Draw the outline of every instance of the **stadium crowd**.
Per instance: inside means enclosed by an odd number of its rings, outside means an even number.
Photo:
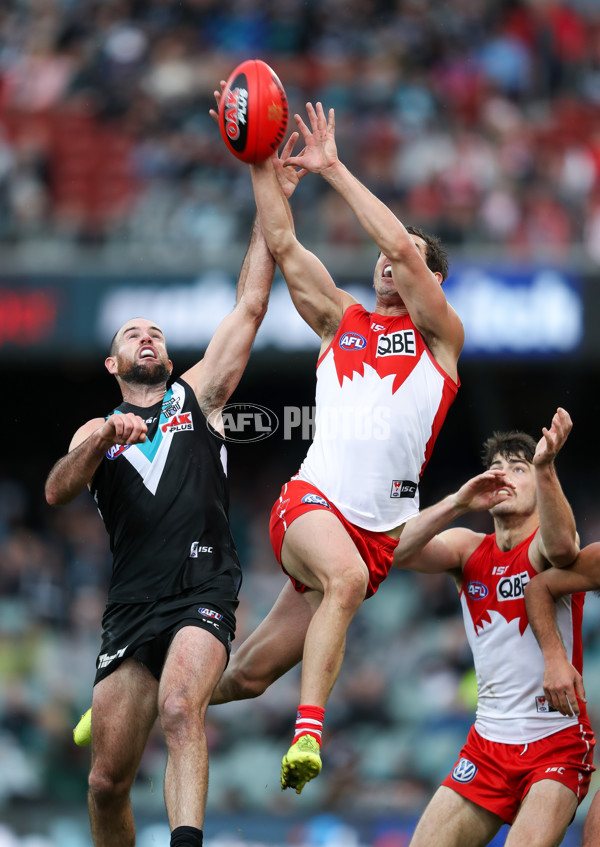
[[[16,478],[2,476],[0,488],[0,809],[30,803],[85,804],[88,751],[74,746],[70,730],[89,704],[110,563],[107,537],[91,497],[85,492],[70,506],[53,511],[44,502],[41,490],[33,490]],[[308,809],[371,814],[418,814],[452,764],[473,717],[476,694],[471,658],[454,583],[450,577],[393,572],[377,594],[364,604],[350,628],[344,668],[328,707],[327,763],[316,790],[303,792],[302,807]],[[281,793],[278,783],[280,748],[289,734],[299,683],[297,668],[276,682],[261,698],[210,708],[208,722],[211,751],[209,812],[268,812],[280,815],[293,811],[298,798]],[[237,637],[239,643],[267,613],[284,581],[268,541],[267,526],[277,470],[271,467],[252,479],[253,497],[248,498],[246,472],[239,466],[232,480],[232,524],[244,569]],[[589,594],[584,617],[586,685],[592,724],[600,727],[600,601]],[[144,756],[134,795],[136,806],[157,812],[165,758],[161,737],[157,731]],[[598,538],[598,521],[588,503],[580,529],[583,544]],[[472,515],[465,524],[489,532],[487,515]],[[448,491],[449,481],[439,479],[439,492]]]
[[[219,247],[246,240],[254,210],[247,169],[228,154],[208,113],[216,86],[243,58],[265,58],[281,77],[293,112],[309,100],[335,107],[340,153],[356,174],[405,219],[439,235],[452,249],[501,250],[505,257],[600,260],[600,9],[596,0],[395,0],[4,0],[0,5],[0,249],[51,243],[124,250],[160,243],[175,254],[179,244]],[[88,755],[71,742],[71,727],[89,703],[110,564],[107,536],[89,495],[58,511],[45,507],[41,487],[28,484],[40,474],[5,472],[0,465],[0,808],[46,802],[85,804]],[[304,808],[417,814],[452,764],[473,717],[475,683],[456,592],[450,578],[393,573],[379,593],[362,607],[350,630],[344,669],[328,707],[328,763],[315,790],[302,794]],[[294,671],[258,699],[210,709],[211,776],[208,811],[247,809],[284,814],[296,800],[278,791],[279,760],[299,688]],[[233,527],[245,573],[238,627],[239,642],[266,613],[284,583],[267,538],[268,512],[283,476],[254,478],[252,500],[232,488]],[[317,179],[306,179],[294,199],[295,222],[305,241],[321,241],[340,249],[361,245],[362,232],[342,202]],[[584,621],[587,687],[592,725],[600,729],[600,605],[588,596]],[[158,735],[144,755],[135,803],[155,808],[165,759]],[[593,492],[585,490],[574,507],[587,509],[581,543],[600,539],[600,515],[589,510]],[[253,746],[239,743],[239,726]]]
[[[208,113],[216,86],[243,59],[256,56],[266,59],[282,78],[293,113],[318,100],[336,109],[341,152],[354,172],[407,219],[440,235],[448,244],[501,248],[505,255],[566,257],[576,244],[591,261],[600,262],[600,13],[594,0],[454,0],[442,4],[421,0],[153,0],[5,0],[0,11],[0,244],[51,239],[95,245],[194,241],[202,246],[245,240],[254,207],[246,168],[228,154]],[[296,222],[305,235],[340,247],[355,245],[363,236],[348,209],[316,180],[308,180],[295,200]]]

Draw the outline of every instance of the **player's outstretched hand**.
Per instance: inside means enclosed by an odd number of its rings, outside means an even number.
[[[220,80],[219,84],[220,86],[220,90],[214,90],[213,94],[215,98],[216,104],[216,109],[209,109],[209,114],[218,125],[219,121],[219,116],[218,112],[221,98],[224,90],[227,84],[226,80]]]
[[[515,487],[503,470],[495,468],[486,471],[472,478],[462,485],[454,496],[456,506],[465,511],[486,511],[510,497]]]
[[[280,154],[275,152],[272,157],[279,182],[283,192],[287,199],[290,198],[299,182],[308,172],[304,167],[300,166],[296,168],[292,166],[284,168],[283,163],[290,157],[296,142],[299,137],[299,133],[295,131],[289,137]],[[225,80],[220,80],[220,89],[213,92],[216,103],[216,109],[210,109],[209,114],[218,125],[219,119],[218,109],[223,92],[227,84]]]
[[[579,715],[580,711],[578,697],[582,702],[586,702],[585,691],[581,675],[567,659],[566,656],[558,656],[552,660],[546,660],[543,687],[550,706],[564,715],[569,716]]]
[[[295,168],[292,166],[284,166],[284,162],[289,159],[294,146],[299,136],[299,132],[293,132],[288,139],[280,155],[274,154],[272,158],[280,185],[285,196],[289,200],[300,180],[308,173],[307,169],[303,167]]]
[[[114,414],[109,417],[100,429],[100,436],[109,443],[115,445],[129,445],[139,443],[146,441],[147,433],[147,425],[141,417],[132,413],[127,413],[123,414]]]
[[[573,425],[569,413],[563,408],[559,407],[553,417],[550,429],[542,427],[542,437],[537,445],[533,461],[534,466],[539,466],[552,463],[558,453],[565,443]]]
[[[335,117],[334,110],[330,109],[327,118],[320,102],[316,103],[316,109],[309,101],[306,105],[310,125],[310,129],[297,113],[294,118],[304,141],[305,146],[298,156],[283,159],[283,163],[286,167],[291,166],[304,168],[312,173],[322,173],[338,161],[338,157],[335,139]]]

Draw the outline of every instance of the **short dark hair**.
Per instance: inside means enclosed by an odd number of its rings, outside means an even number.
[[[109,348],[109,356],[114,357],[116,353],[117,344],[116,343],[118,334],[119,336],[120,329],[116,331],[111,340]]]
[[[409,225],[405,227],[409,234],[414,235],[423,240],[426,245],[426,263],[429,269],[434,273],[438,272],[442,275],[442,280],[446,281],[449,271],[449,266],[447,253],[440,239],[436,236],[427,233],[417,227]]]
[[[507,459],[517,456],[521,457],[531,464],[536,451],[537,442],[528,434],[517,430],[505,432],[494,432],[484,443],[482,449],[482,462],[485,468],[488,469],[498,454]]]

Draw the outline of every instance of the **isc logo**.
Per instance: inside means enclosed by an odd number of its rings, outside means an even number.
[[[204,553],[213,553],[213,546],[200,545],[199,542],[193,542],[191,546],[190,555],[191,558],[197,558],[199,554]]]
[[[342,335],[339,342],[340,347],[345,350],[356,350],[363,349],[366,345],[366,339],[358,333],[352,332],[347,332]]]
[[[517,599],[521,599],[524,594],[524,589],[530,578],[527,572],[522,573],[503,578],[497,583],[497,600],[502,601]]]
[[[416,356],[416,342],[414,330],[408,329],[401,331],[395,332],[388,335],[383,335],[379,336],[377,348],[377,357],[383,357],[393,355]]]

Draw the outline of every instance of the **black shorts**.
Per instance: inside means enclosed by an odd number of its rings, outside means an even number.
[[[169,646],[178,631],[187,626],[195,626],[210,632],[226,647],[228,661],[235,632],[235,613],[238,603],[237,596],[233,599],[222,594],[191,591],[184,594],[162,599],[149,603],[126,603],[112,602],[107,605],[102,621],[102,640],[100,653],[97,658],[94,685],[111,674],[127,658],[135,658],[146,666],[157,680],[159,680]]]

